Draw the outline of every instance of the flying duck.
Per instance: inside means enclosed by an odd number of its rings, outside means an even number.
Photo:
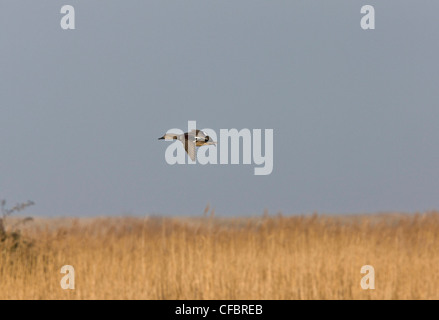
[[[203,131],[196,129],[186,133],[180,134],[167,133],[163,136],[158,139],[160,140],[169,139],[181,141],[183,144],[187,153],[193,162],[195,161],[196,155],[196,147],[208,145],[216,145],[216,142],[212,141],[211,137],[210,137]]]

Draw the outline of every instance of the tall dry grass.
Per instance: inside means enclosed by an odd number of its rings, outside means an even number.
[[[35,220],[22,231],[22,237],[25,241],[12,250],[8,239],[0,243],[0,299],[439,299],[439,212],[412,215],[312,216],[284,216],[230,219],[210,218],[134,218],[57,219]],[[76,281],[74,290],[64,290],[59,286],[62,275],[59,271],[64,264],[75,267]],[[362,290],[360,286],[361,275],[360,268],[364,265],[372,265],[375,269],[375,290]]]

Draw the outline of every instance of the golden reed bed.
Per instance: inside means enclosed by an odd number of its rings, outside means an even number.
[[[0,299],[439,299],[439,212],[409,215],[395,214],[348,216],[268,216],[257,218],[222,219],[218,218],[120,218],[38,219],[25,225],[21,237],[7,237],[0,245]],[[363,265],[372,265],[375,269],[375,290],[362,290],[360,286],[361,275],[360,270]],[[60,272],[62,265],[73,265],[76,277],[74,290],[61,290],[60,281],[63,276]]]

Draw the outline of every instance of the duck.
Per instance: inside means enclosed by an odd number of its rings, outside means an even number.
[[[181,134],[167,133],[157,140],[178,140],[182,142],[185,150],[193,162],[196,158],[196,147],[206,146],[211,145],[216,145],[217,142],[213,141],[211,137],[207,135],[205,131],[195,129],[188,132]]]

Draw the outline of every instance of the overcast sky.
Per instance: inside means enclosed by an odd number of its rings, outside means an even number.
[[[422,211],[439,207],[439,41],[439,1],[270,1],[248,0],[226,1],[187,0],[181,1],[51,0],[39,1],[9,0],[0,3],[0,196],[12,204],[30,199],[37,203],[25,213],[40,216],[152,214],[173,215],[201,215],[207,203],[223,216],[261,214],[265,208],[271,213],[354,213],[388,211]],[[224,129],[274,129],[274,169],[270,176],[254,176],[254,165],[167,165],[164,153],[170,142],[156,140],[171,128],[186,129],[188,120],[196,120],[199,128]],[[360,29],[361,5],[374,5],[376,12],[376,30]],[[63,4],[73,5],[76,13],[76,30],[62,30],[60,9]]]

